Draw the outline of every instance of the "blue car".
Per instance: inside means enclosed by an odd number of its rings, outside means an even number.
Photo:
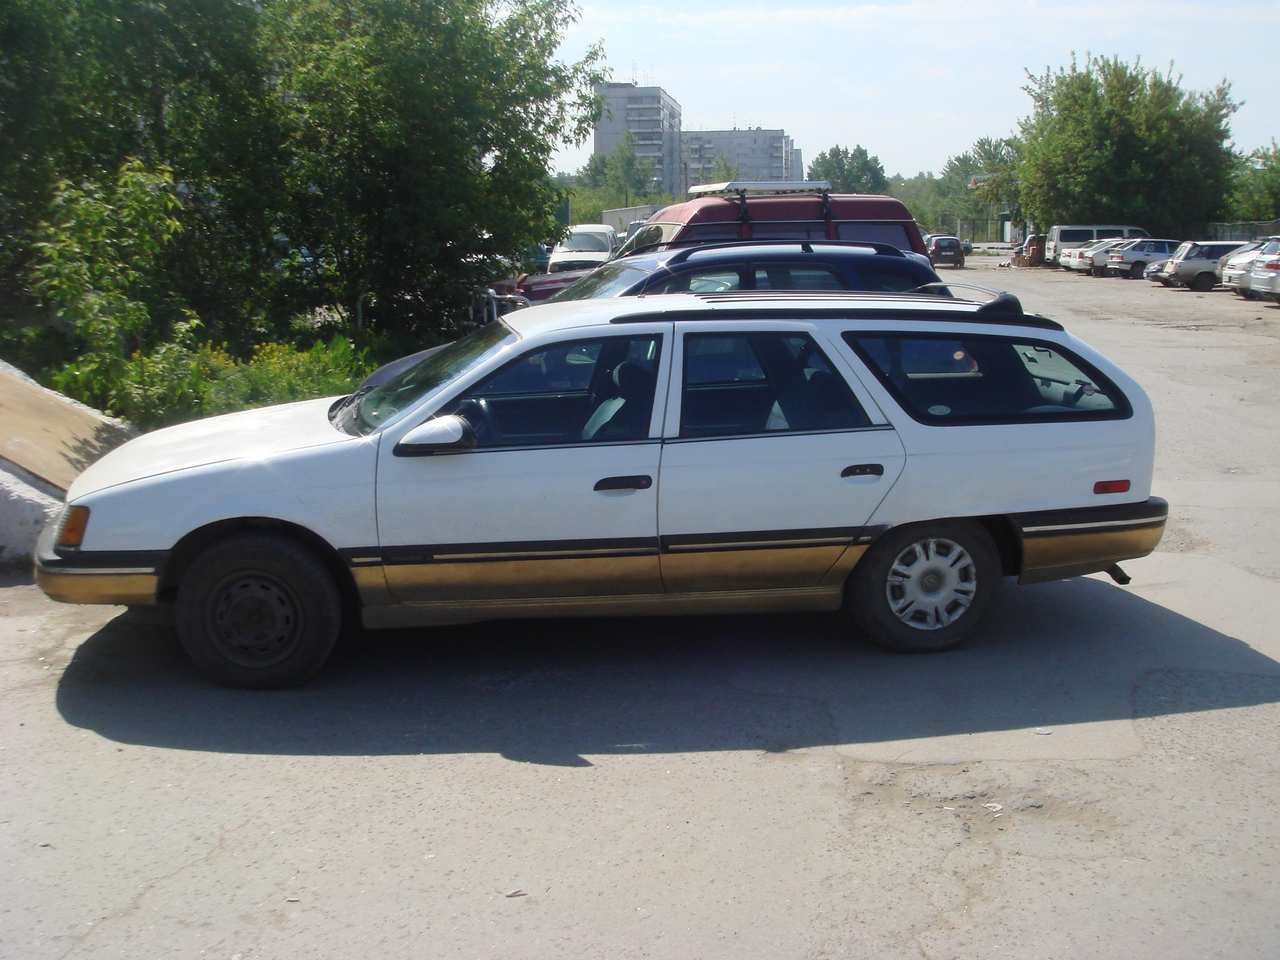
[[[742,241],[706,244],[635,254],[608,262],[563,290],[552,299],[559,301],[608,297],[681,293],[718,293],[765,290],[902,292],[940,280],[926,258],[882,243],[823,241]]]

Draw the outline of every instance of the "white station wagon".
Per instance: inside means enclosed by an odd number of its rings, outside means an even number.
[[[300,683],[322,667],[344,623],[360,620],[369,628],[509,618],[845,609],[860,634],[897,651],[950,648],[972,632],[1002,576],[1033,582],[1104,570],[1127,583],[1116,561],[1148,555],[1162,536],[1168,504],[1150,496],[1154,438],[1153,411],[1141,387],[1094,350],[1004,294],[988,304],[920,295],[756,293],[603,299],[551,304],[513,313],[441,349],[368,392],[222,416],[152,432],[105,456],[73,482],[63,517],[46,531],[37,558],[38,583],[50,597],[72,603],[173,604],[179,637],[195,664],[216,682],[260,688]]]

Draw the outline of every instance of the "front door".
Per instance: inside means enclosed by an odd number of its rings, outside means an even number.
[[[852,566],[872,536],[863,526],[902,470],[905,454],[897,435],[868,400],[864,406],[825,349],[803,325],[751,323],[745,330],[726,321],[679,323],[663,453],[659,503],[662,578],[668,593],[805,588],[827,585]]]
[[[379,452],[377,497],[380,546],[388,587],[396,599],[409,602],[511,600],[661,593],[656,528],[661,410],[655,410],[654,395],[665,397],[671,324],[638,324],[603,335],[584,335],[532,348],[443,405],[437,413],[460,413],[478,435],[475,449],[428,457],[398,457],[387,442]]]

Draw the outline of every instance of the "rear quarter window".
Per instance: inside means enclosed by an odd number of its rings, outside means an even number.
[[[845,332],[844,338],[898,403],[914,420],[933,425],[962,425],[1123,419],[1132,415],[1131,407],[1119,388],[1085,360],[1058,345],[1027,338],[961,334],[919,334]]]

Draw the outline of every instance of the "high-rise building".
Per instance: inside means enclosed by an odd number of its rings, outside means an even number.
[[[679,196],[684,193],[686,185],[681,164],[681,109],[679,103],[659,86],[639,86],[632,82],[609,82],[597,90],[604,97],[604,110],[594,129],[593,150],[595,154],[610,155],[631,133],[637,157],[650,163],[663,192]]]
[[[800,152],[784,130],[755,127],[724,130],[685,131],[681,134],[682,154],[688,184],[712,182],[715,178],[713,173],[717,159],[722,158],[737,171],[738,180],[803,180],[804,174]]]

